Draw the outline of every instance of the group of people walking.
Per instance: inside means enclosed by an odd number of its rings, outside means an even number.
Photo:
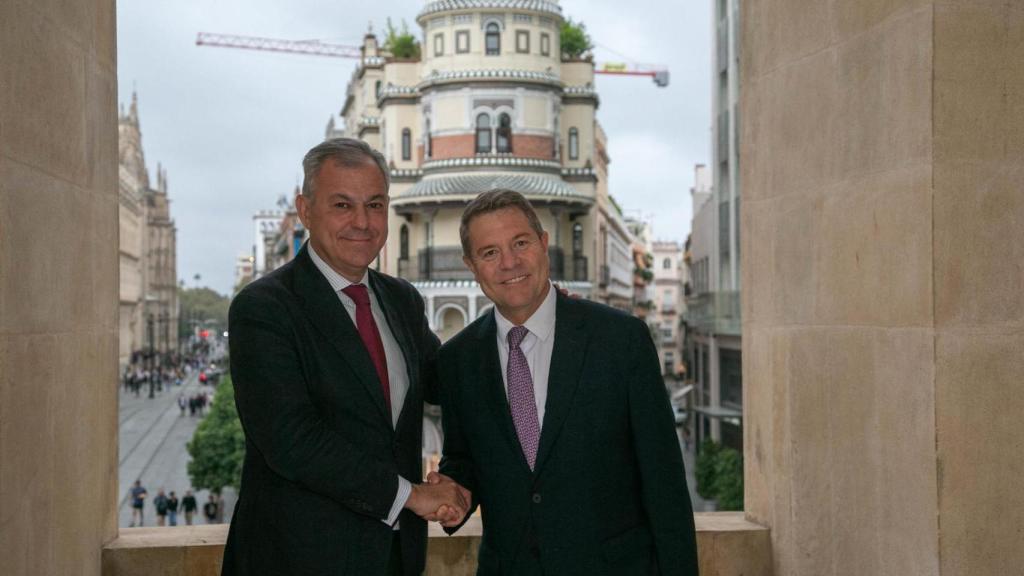
[[[205,392],[199,392],[187,398],[182,394],[179,395],[177,402],[181,416],[185,416],[185,411],[187,406],[190,416],[203,416],[205,409],[210,402],[209,394]]]
[[[180,501],[174,490],[166,494],[162,487],[153,499],[153,506],[155,510],[157,526],[177,526],[179,511],[184,515],[185,525],[193,525],[193,520],[198,509],[198,503],[191,489],[187,490]],[[130,491],[132,514],[130,527],[145,526],[144,518],[145,502],[148,495],[146,488],[142,486],[140,480],[136,480]],[[210,493],[207,502],[203,504],[202,512],[208,524],[218,523],[222,521],[222,507],[219,499],[215,494]]]

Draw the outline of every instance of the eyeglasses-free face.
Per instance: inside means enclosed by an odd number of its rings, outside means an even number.
[[[544,232],[538,236],[523,212],[517,208],[506,208],[474,217],[469,224],[468,232],[470,255],[464,259],[486,296],[494,302],[504,317],[517,324],[523,324],[543,302],[550,288],[549,279],[548,234]]]

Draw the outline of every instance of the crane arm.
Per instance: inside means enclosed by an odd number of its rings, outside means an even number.
[[[314,40],[296,41],[247,36],[209,33],[199,32],[196,41],[196,45],[234,48],[265,51],[270,51],[345,58],[353,58],[358,59],[362,57],[361,49],[358,47],[326,43]]]

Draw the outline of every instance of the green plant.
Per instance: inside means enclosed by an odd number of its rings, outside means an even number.
[[[229,376],[224,376],[217,388],[208,415],[201,421],[186,448],[193,459],[186,466],[194,488],[199,489],[206,489],[219,494],[224,487],[231,486],[237,490],[240,486],[242,466],[245,453],[245,439],[234,401],[233,385]]]
[[[720,451],[715,459],[713,489],[717,503],[717,509],[723,511],[742,511],[744,506],[743,473],[743,462],[742,455],[733,448],[725,448]]]
[[[383,46],[385,50],[389,51],[395,58],[406,59],[419,59],[421,52],[420,45],[417,39],[409,30],[405,20],[402,21],[402,27],[400,33],[393,25],[389,17],[386,22],[386,34]]]
[[[585,29],[585,25],[581,22],[575,22],[570,18],[562,23],[560,33],[560,47],[563,59],[575,59],[580,58],[590,51],[593,47],[591,40]]]
[[[702,498],[710,500],[715,498],[716,461],[718,453],[721,451],[721,445],[707,438],[700,446],[695,465],[695,475],[697,483],[697,492]]]
[[[219,332],[227,329],[228,312],[230,304],[230,299],[207,287],[201,288],[179,288],[179,302],[180,310],[179,315],[178,338],[185,338],[192,334],[195,322],[202,323],[209,329]]]

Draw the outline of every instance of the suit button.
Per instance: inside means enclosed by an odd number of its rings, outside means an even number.
[[[539,504],[542,502],[542,498],[540,494],[535,492],[532,496],[532,502],[535,504]]]

